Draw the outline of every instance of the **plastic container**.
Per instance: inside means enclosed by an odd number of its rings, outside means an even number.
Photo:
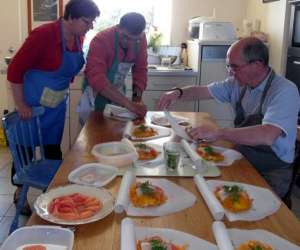
[[[100,163],[107,164],[112,166],[121,167],[128,166],[133,164],[133,161],[137,160],[138,157],[135,151],[125,143],[114,141],[116,142],[111,142],[98,144],[93,147],[92,152],[92,153],[97,159]]]
[[[0,248],[2,250],[8,250],[23,249],[19,247],[29,244],[53,245],[58,247],[52,249],[63,250],[72,250],[73,246],[74,238],[74,234],[70,229],[63,228],[56,226],[31,226],[27,227],[23,227],[18,229],[11,234],[4,242]]]

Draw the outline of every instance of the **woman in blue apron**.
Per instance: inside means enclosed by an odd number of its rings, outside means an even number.
[[[45,156],[48,159],[62,159],[62,153],[60,148],[64,127],[68,91],[69,85],[72,80],[79,72],[84,64],[84,60],[80,42],[80,38],[92,27],[93,20],[100,14],[98,8],[92,0],[70,0],[66,6],[64,17],[55,22],[47,24],[38,28],[32,32],[15,57],[12,63],[12,71],[16,69],[16,65],[20,64],[25,59],[24,55],[30,46],[31,41],[43,40],[45,36],[51,34],[54,38],[60,35],[61,43],[56,47],[52,47],[50,53],[58,55],[52,48],[61,50],[60,62],[59,66],[54,70],[49,70],[39,69],[39,64],[50,52],[45,52],[45,55],[40,51],[42,59],[38,58],[31,69],[26,70],[23,79],[23,86],[19,84],[12,84],[13,93],[19,115],[25,119],[30,118],[32,106],[43,106],[45,110],[44,114],[40,117]],[[23,209],[23,214],[29,214],[28,206]],[[17,202],[18,190],[15,195],[15,203]],[[18,92],[20,85],[22,90]],[[13,167],[12,178],[14,174],[14,169]],[[54,41],[54,45],[59,44]],[[45,50],[50,48],[45,46]]]
[[[114,51],[108,56],[107,54],[103,55],[103,52],[95,49],[90,53],[94,53],[93,56],[98,58],[108,64],[106,57],[113,58],[111,65],[107,66],[109,69],[106,74],[106,79],[110,82],[108,87],[110,93],[103,91],[97,93],[85,79],[84,92],[81,98],[79,106],[77,108],[77,112],[79,113],[81,124],[83,124],[92,110],[99,111],[103,111],[106,104],[112,102],[124,106],[139,116],[145,116],[146,109],[144,105],[129,101],[125,96],[125,79],[129,72],[136,63],[137,58],[141,55],[138,53],[146,53],[146,47],[141,49],[141,40],[143,37],[144,26],[142,24],[140,29],[133,35],[128,28],[129,25],[122,27],[122,19],[136,18],[140,21],[145,19],[142,15],[135,13],[129,13],[122,17],[119,26],[115,26],[103,31],[106,34],[111,34],[110,39],[113,38],[112,44],[114,45],[106,50],[112,49]],[[95,38],[98,44],[107,42],[101,35]],[[87,61],[87,65],[92,64],[89,60],[89,54]],[[135,93],[135,85],[133,85],[133,96]],[[128,108],[124,103],[128,104],[132,108]],[[130,49],[130,56],[127,54]],[[147,59],[145,55],[145,65]],[[145,69],[145,79],[147,72]],[[95,72],[97,68],[92,71]],[[89,77],[88,72],[87,75]]]

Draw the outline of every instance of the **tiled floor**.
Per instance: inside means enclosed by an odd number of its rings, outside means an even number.
[[[0,246],[6,238],[8,234],[9,228],[13,219],[15,212],[15,207],[13,203],[13,196],[15,189],[15,187],[11,185],[10,177],[11,171],[11,158],[7,148],[0,147]],[[35,189],[30,189],[28,195],[28,199],[30,204],[32,205],[37,196],[42,192]],[[21,216],[19,222],[21,226],[26,224],[29,217]]]
[[[8,234],[9,228],[13,218],[15,212],[15,208],[13,202],[13,194],[15,190],[15,187],[11,185],[10,178],[11,158],[9,153],[7,149],[0,147],[0,245],[4,241]],[[292,198],[293,198],[293,209],[292,209],[296,216],[300,219],[300,188],[295,187]],[[31,206],[36,198],[42,191],[35,189],[30,189],[28,195],[28,199]],[[25,225],[28,219],[27,217],[21,215],[20,221],[20,225]]]

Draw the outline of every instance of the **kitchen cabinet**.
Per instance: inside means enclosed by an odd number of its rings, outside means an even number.
[[[191,71],[192,72],[187,72],[182,70],[182,72],[178,71],[150,72],[148,74],[148,78],[147,87],[143,94],[143,101],[146,105],[149,111],[152,111],[156,110],[156,105],[161,95],[167,91],[175,87],[183,87],[189,85],[196,85],[197,79],[195,72]],[[197,111],[197,104],[196,100],[191,102],[179,102],[170,107],[171,111]],[[130,75],[126,80],[126,96],[131,98],[132,94],[132,81]]]

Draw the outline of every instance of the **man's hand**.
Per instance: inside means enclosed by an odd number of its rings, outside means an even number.
[[[22,120],[23,119],[31,119],[32,115],[32,108],[29,106],[25,104],[21,104],[16,107],[18,113]]]
[[[128,109],[129,110],[134,113],[140,118],[142,118],[146,115],[147,111],[147,109],[146,105],[141,102],[131,102],[129,106],[127,107]]]
[[[188,133],[193,140],[198,141],[196,140],[201,140],[214,141],[219,139],[220,133],[220,129],[215,126],[206,124],[208,125],[205,125],[188,130]]]
[[[161,96],[156,106],[156,109],[159,110],[167,109],[170,105],[174,104],[178,99],[179,95],[180,94],[178,90],[172,90],[174,91],[169,91],[161,95]]]

